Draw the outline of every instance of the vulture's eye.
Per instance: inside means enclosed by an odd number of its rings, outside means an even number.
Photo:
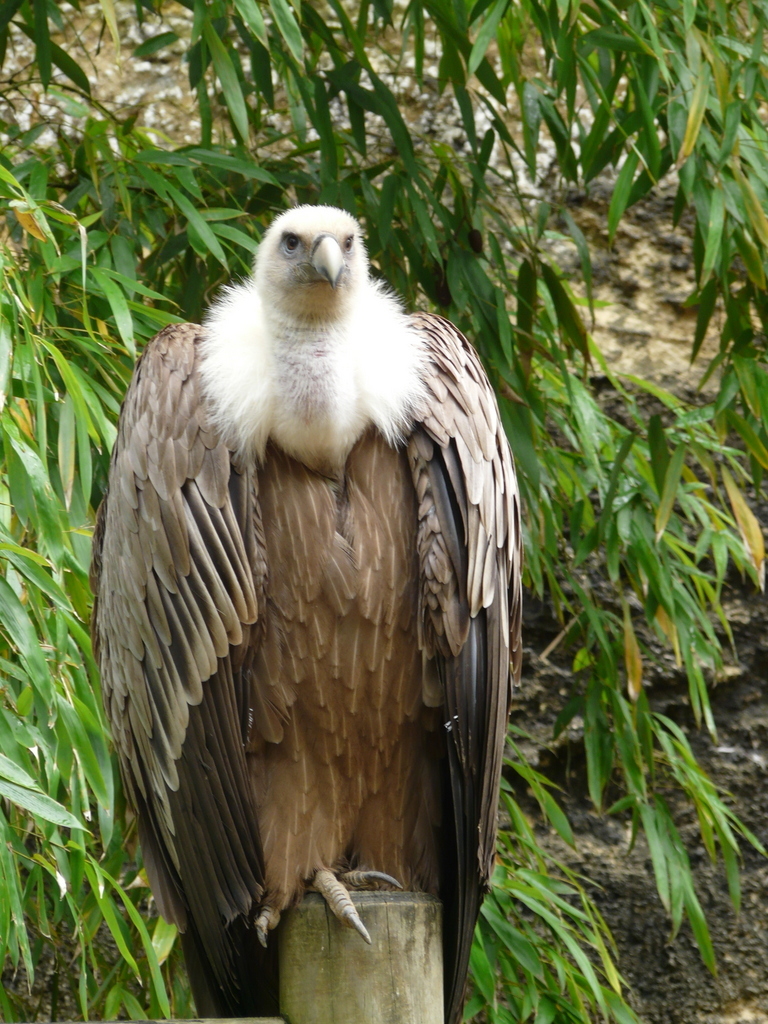
[[[293,253],[298,249],[300,241],[298,236],[293,233],[288,233],[284,236],[283,243],[285,250],[289,253]]]
[[[350,252],[352,250],[353,242],[353,236],[350,236],[346,239],[344,247],[346,252]]]

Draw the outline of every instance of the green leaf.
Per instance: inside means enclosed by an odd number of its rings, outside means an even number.
[[[236,9],[245,23],[251,30],[264,48],[269,49],[269,40],[267,31],[261,11],[255,0],[234,0]]]
[[[535,948],[518,929],[514,928],[499,912],[495,903],[490,898],[485,900],[481,906],[481,913],[499,938],[521,966],[536,977],[543,978],[543,966]]]
[[[174,31],[167,31],[152,37],[135,48],[133,52],[133,57],[141,59],[151,55],[166,47],[178,41],[179,37]]]
[[[43,656],[37,635],[26,611],[5,578],[0,577],[0,628],[8,637],[18,652],[34,687],[48,704],[52,703],[53,687],[47,662]]]
[[[592,281],[592,263],[588,243],[583,233],[574,220],[567,208],[563,207],[562,212],[569,232],[576,246],[580,260],[590,312],[594,320],[594,311]]]
[[[545,814],[557,832],[563,840],[571,846],[575,848],[575,843],[571,827],[568,818],[548,791],[542,787],[539,797],[541,801]]]
[[[142,944],[149,966],[154,988],[160,1004],[160,1008],[165,1017],[171,1017],[170,1007],[165,986],[155,950],[145,925],[139,913],[122,888],[106,871],[101,869],[101,873],[119,895],[132,922],[139,932]]]
[[[249,126],[247,109],[238,77],[230,56],[227,50],[210,21],[206,19],[203,23],[203,36],[210,51],[215,71],[221,85],[227,107],[232,117],[233,124],[243,142],[248,143],[249,137]]]
[[[541,269],[542,275],[552,298],[557,314],[559,327],[585,359],[589,360],[589,350],[586,330],[579,314],[571,299],[553,268],[546,263],[541,263]]]
[[[690,871],[682,873],[683,896],[686,912],[703,961],[712,974],[716,974],[716,962],[710,934],[703,911],[693,887]]]
[[[90,84],[87,76],[76,62],[72,58],[69,54],[55,43],[51,42],[51,58],[53,63],[79,88],[88,96],[90,96]]]
[[[175,925],[167,923],[162,917],[158,917],[156,921],[152,936],[152,944],[156,954],[158,962],[161,965],[165,962],[170,954],[178,935],[178,931]]]
[[[706,248],[698,286],[703,287],[708,280],[715,266],[716,261],[721,255],[721,245],[725,220],[725,204],[724,189],[718,187],[712,192],[709,221],[706,230]]]
[[[700,69],[696,85],[688,112],[686,127],[681,148],[677,158],[678,169],[691,154],[696,144],[708,101],[711,76],[710,66],[704,63]]]
[[[138,966],[129,948],[114,904],[110,896],[106,894],[104,879],[96,864],[89,860],[85,865],[85,871],[100,910],[115,941],[124,959],[136,977],[141,978]]]
[[[42,83],[46,91],[50,83],[51,73],[51,43],[48,24],[48,9],[46,0],[33,0],[34,22],[34,36],[36,47],[36,59]]]
[[[212,230],[192,204],[175,186],[165,183],[165,187],[168,194],[186,217],[189,223],[194,229],[201,241],[212,255],[226,268],[227,261],[221,246]]]
[[[509,0],[496,0],[486,17],[473,43],[468,62],[468,71],[470,75],[474,74],[485,56],[486,51],[491,41],[494,37],[499,23],[507,8]]]
[[[0,777],[24,787],[34,789],[39,791],[39,787],[36,782],[26,771],[5,755],[0,753]]]
[[[83,829],[84,825],[58,802],[37,789],[30,789],[5,780],[0,777],[0,795],[29,812],[60,827]]]
[[[269,5],[279,31],[292,55],[297,62],[301,63],[303,59],[303,43],[301,31],[287,0],[269,0]]]
[[[471,947],[470,961],[473,980],[489,1004],[493,1005],[495,1001],[495,992],[496,986],[495,973],[481,942],[476,940]]]
[[[655,531],[657,544],[661,538],[667,526],[676,499],[686,452],[686,446],[681,443],[676,448],[665,470],[660,502],[655,516]]]
[[[627,155],[624,163],[617,177],[608,211],[608,231],[609,243],[612,243],[619,223],[627,207],[633,182],[639,159],[637,151],[633,149]]]
[[[136,354],[133,321],[124,292],[98,267],[90,267],[89,271],[106,296],[113,314],[118,332],[130,355],[135,358]]]
[[[725,414],[728,420],[744,441],[750,453],[764,469],[768,469],[768,450],[754,430],[746,420],[732,409],[727,409]]]

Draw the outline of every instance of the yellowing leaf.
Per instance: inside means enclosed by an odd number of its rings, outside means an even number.
[[[637,701],[642,691],[642,657],[632,624],[629,605],[624,603],[624,649],[628,694],[633,703]]]
[[[10,414],[21,430],[30,440],[35,441],[35,430],[31,412],[28,402],[24,399],[20,398],[15,400],[13,405],[9,409]]]
[[[768,246],[768,218],[749,180],[743,173],[735,159],[733,165],[734,175],[740,188],[749,220],[754,233],[764,246]]]
[[[760,524],[749,507],[744,496],[737,486],[727,467],[723,466],[721,472],[731,506],[743,540],[751,561],[756,570],[761,590],[764,590],[765,576],[765,543]]]
[[[33,211],[24,204],[19,203],[17,206],[13,202],[9,205],[13,206],[15,215],[25,231],[41,241],[47,241],[47,236],[38,224]]]
[[[118,59],[120,55],[120,39],[115,8],[113,0],[99,0],[102,11],[116,50]]]
[[[680,668],[682,661],[677,630],[675,625],[663,607],[659,604],[655,616],[656,621],[671,644],[674,650],[676,665]]]
[[[708,64],[703,64],[699,78],[696,85],[688,115],[684,136],[677,162],[678,169],[692,153],[696,143],[706,108],[709,91],[711,72]]]

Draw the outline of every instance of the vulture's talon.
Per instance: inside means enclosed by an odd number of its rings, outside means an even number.
[[[372,940],[369,933],[364,925],[353,905],[351,907],[344,910],[342,916],[347,925],[355,929],[361,936],[367,944],[372,944]]]
[[[370,935],[362,922],[345,886],[330,870],[324,868],[316,870],[312,883],[312,888],[322,895],[331,910],[340,922],[355,929],[369,945],[372,941]]]
[[[255,928],[259,942],[266,950],[267,946],[268,933],[276,927],[280,919],[280,913],[269,906],[264,906],[255,921]]]
[[[340,875],[340,880],[347,886],[354,889],[377,889],[378,887],[375,883],[382,882],[399,890],[403,889],[402,885],[397,879],[392,876],[382,872],[369,870],[358,870],[356,869],[345,872]]]

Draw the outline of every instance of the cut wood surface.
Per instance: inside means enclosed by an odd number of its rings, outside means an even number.
[[[352,893],[352,899],[373,941],[368,946],[355,931],[340,924],[318,894],[307,894],[301,904],[285,913],[279,931],[280,953],[280,1010],[292,1024],[443,1024],[442,904],[434,897],[416,893]]]

